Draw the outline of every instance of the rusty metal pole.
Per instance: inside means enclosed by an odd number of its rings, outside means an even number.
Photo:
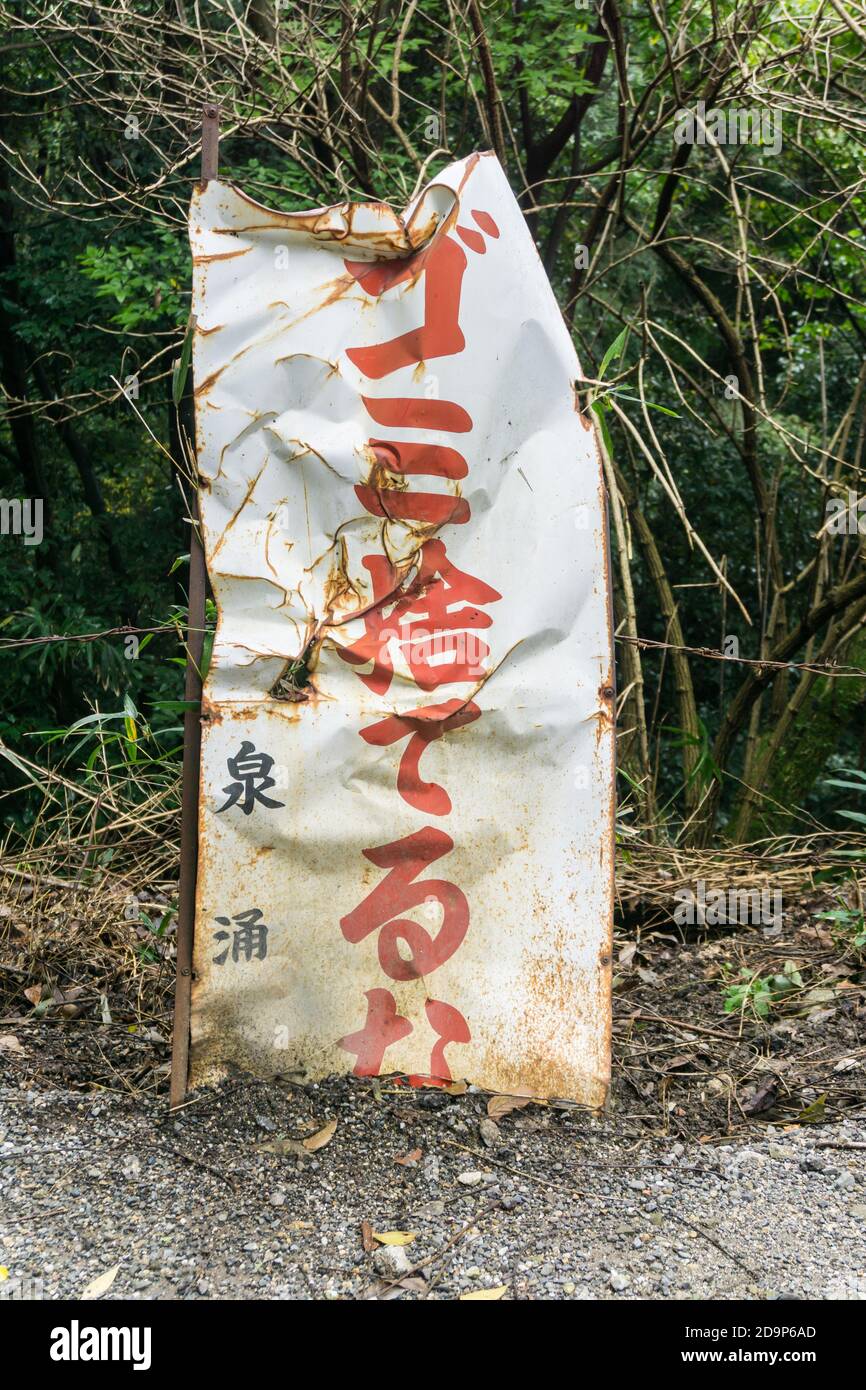
[[[187,705],[184,718],[179,898],[176,941],[177,961],[170,1091],[170,1108],[180,1105],[186,1095],[189,1057],[192,968],[198,847],[198,826],[201,732],[202,661],[206,606],[206,566],[199,528],[197,487],[191,500],[187,649],[184,695]],[[218,171],[219,107],[208,103],[203,110],[201,138],[201,187],[216,177]]]

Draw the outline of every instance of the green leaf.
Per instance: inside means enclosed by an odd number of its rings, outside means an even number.
[[[204,634],[202,657],[200,671],[202,683],[206,679],[210,666],[212,655],[214,640],[214,633],[210,631]]]
[[[613,444],[611,436],[604,417],[605,413],[605,408],[603,402],[597,401],[592,403],[590,409],[595,414],[603,440],[609,456],[613,457]]]
[[[826,1120],[826,1109],[827,1093],[824,1093],[797,1115],[796,1122],[800,1124],[808,1124],[821,1123]]]
[[[627,325],[617,336],[606,351],[602,359],[599,369],[599,379],[603,380],[607,368],[611,361],[617,356],[621,354],[629,329]]]
[[[180,357],[175,364],[172,376],[172,397],[175,408],[179,408],[185,392],[191,359],[195,321],[192,314],[188,322]]]

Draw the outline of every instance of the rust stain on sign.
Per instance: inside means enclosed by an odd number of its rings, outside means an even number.
[[[196,414],[203,540],[220,618],[203,703],[200,839],[192,1018],[192,1080],[213,1079],[231,1062],[261,1073],[398,1073],[441,1082],[464,1077],[486,1089],[602,1103],[609,1075],[613,822],[613,687],[604,494],[593,433],[573,408],[578,362],[522,217],[496,159],[477,155],[445,169],[402,217],[380,202],[287,214],[263,208],[230,185],[211,180],[193,199],[189,222],[194,264]]]

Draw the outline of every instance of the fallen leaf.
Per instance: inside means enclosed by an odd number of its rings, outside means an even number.
[[[402,1156],[395,1157],[394,1162],[403,1166],[414,1166],[422,1156],[422,1151],[419,1147]]]
[[[93,1280],[86,1286],[81,1296],[82,1300],[88,1300],[97,1299],[107,1292],[112,1285],[121,1266],[117,1264]]]
[[[494,1120],[488,1117],[483,1117],[479,1123],[479,1133],[483,1143],[488,1147],[496,1147],[501,1141],[501,1134]]]
[[[24,1050],[17,1036],[9,1034],[10,1035],[0,1035],[0,1050],[16,1052],[23,1052]]]
[[[9,1277],[9,1269],[5,1266],[0,1266],[0,1281],[6,1281]]]
[[[468,1083],[465,1081],[459,1081],[448,1084],[443,1088],[447,1094],[454,1096],[460,1096],[468,1093]]]
[[[502,1095],[494,1095],[488,1100],[487,1113],[491,1119],[496,1120],[500,1118],[514,1110],[523,1108],[530,1104],[530,1097],[525,1097]]]
[[[744,1099],[742,1103],[742,1110],[745,1115],[753,1115],[772,1108],[775,1104],[778,1088],[778,1080],[773,1076],[764,1078],[758,1084],[752,1094]]]
[[[829,1009],[816,1008],[806,1012],[806,1016],[812,1025],[828,1021],[835,1017],[835,1010]]]
[[[826,1107],[827,1093],[825,1093],[800,1112],[797,1117],[797,1123],[801,1124],[822,1123],[826,1118]]]
[[[371,1231],[372,1240],[380,1244],[388,1246],[405,1246],[411,1244],[416,1238],[418,1232],[404,1232],[397,1230],[379,1232]]]
[[[35,1006],[39,1003],[42,997],[42,985],[35,985],[29,987],[24,990],[24,994],[28,1001]]]
[[[648,968],[642,967],[637,967],[636,973],[642,982],[649,985],[655,985],[659,983],[659,975],[654,971]]]
[[[306,1147],[307,1141],[301,1141],[289,1138],[278,1138],[273,1140],[265,1141],[254,1146],[258,1152],[272,1153],[278,1156],[285,1156],[292,1154],[305,1158],[310,1150]]]
[[[836,993],[834,989],[827,987],[817,987],[800,996],[798,1003],[805,1008],[834,1001],[836,997]]]
[[[832,1069],[837,1073],[849,1071],[860,1067],[861,1064],[856,1057],[849,1057],[841,1059]]]
[[[399,1280],[399,1288],[412,1292],[426,1293],[427,1288],[426,1282],[423,1277],[411,1276]]]
[[[366,1220],[362,1220],[361,1225],[361,1231],[362,1247],[366,1253],[372,1252],[375,1247],[375,1243],[371,1223]]]
[[[461,1294],[458,1301],[493,1301],[501,1299],[507,1291],[507,1286],[492,1287],[494,1288],[481,1289]]]
[[[322,1129],[315,1134],[302,1141],[305,1149],[310,1152],[316,1151],[327,1145],[333,1137],[337,1128],[337,1119],[330,1122]]]

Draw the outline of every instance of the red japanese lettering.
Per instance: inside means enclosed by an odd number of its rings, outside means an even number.
[[[448,494],[423,493],[362,485],[355,485],[355,492],[365,509],[372,514],[400,522],[413,521],[439,526],[446,524],[465,524],[470,518],[470,508],[465,499]]]
[[[428,247],[403,261],[393,261],[373,266],[364,262],[344,261],[346,269],[370,296],[377,298],[387,290],[402,284],[416,282],[424,275],[424,322],[418,327],[382,344],[349,349],[346,356],[369,378],[379,379],[403,367],[462,352],[466,341],[459,325],[461,293],[467,258],[461,247],[447,235],[436,236]],[[475,229],[457,226],[458,237],[475,253],[484,254],[486,250],[484,239]],[[480,210],[471,212],[476,224],[490,237],[499,238],[499,231],[493,217]]]
[[[455,450],[441,445],[374,439],[369,442],[379,464],[390,472],[406,475],[423,475],[461,479],[467,475],[468,470],[465,458]]]
[[[465,1018],[456,1008],[441,1001],[428,1000],[425,1005],[426,1014],[432,1028],[439,1035],[439,1039],[432,1049],[430,1064],[431,1076],[446,1081],[452,1081],[452,1074],[445,1057],[445,1049],[451,1043],[467,1043],[471,1041],[471,1033]]]
[[[375,988],[366,992],[367,1006],[367,1019],[362,1029],[339,1040],[338,1046],[356,1056],[356,1063],[352,1070],[355,1075],[366,1076],[376,1075],[381,1070],[384,1054],[388,1047],[413,1032],[411,1022],[397,1013],[396,1004],[392,994],[384,988]]]
[[[339,651],[344,661],[371,669],[358,677],[377,695],[386,693],[394,676],[392,642],[400,648],[415,683],[423,690],[478,677],[490,648],[479,638],[471,655],[466,650],[466,635],[492,625],[482,606],[502,598],[495,589],[450,563],[443,542],[435,538],[421,545],[416,573],[406,582],[385,554],[362,557],[371,579],[372,602],[356,616],[364,622],[364,635]],[[430,973],[450,959],[465,937],[469,922],[468,903],[460,887],[444,879],[420,879],[420,873],[455,848],[451,837],[430,825],[393,843],[364,849],[365,859],[386,872],[384,878],[340,924],[345,939],[357,944],[376,931],[379,966],[392,980],[407,981]],[[375,264],[345,261],[346,268],[367,294],[376,297],[397,286],[424,279],[423,324],[383,343],[349,349],[346,355],[365,377],[376,381],[400,369],[462,352],[466,342],[458,320],[467,253],[444,230],[422,251],[406,260]],[[370,439],[376,464],[366,482],[355,487],[356,495],[369,514],[400,522],[417,522],[434,527],[466,523],[471,515],[468,501],[451,493],[414,492],[388,475],[422,475],[458,480],[468,475],[466,459],[455,450],[439,444]],[[448,815],[453,805],[445,787],[421,779],[420,761],[428,744],[479,719],[481,712],[473,700],[454,699],[389,716],[359,731],[368,744],[384,748],[407,739],[398,767],[397,789],[404,801],[427,815]],[[426,397],[361,397],[371,420],[388,428],[459,434],[473,429],[473,419],[460,404]],[[367,1017],[363,1028],[341,1039],[339,1045],[355,1056],[357,1076],[380,1072],[387,1047],[412,1033],[412,1024],[398,1013],[393,995],[386,989],[367,990]],[[446,1047],[471,1041],[468,1023],[456,1007],[428,998],[424,1008],[437,1040],[430,1053],[431,1080],[440,1085],[451,1079]],[[485,236],[499,238],[499,229],[488,212],[471,211],[478,230],[457,224],[457,239],[476,254],[486,254]],[[435,934],[402,914],[422,905],[435,908],[440,923]]]
[[[498,239],[500,235],[498,227],[491,215],[485,211],[481,210],[472,210],[472,216],[478,226],[494,239]]]
[[[373,662],[372,672],[359,677],[375,694],[385,694],[393,677],[393,664],[387,641],[392,637],[400,644],[415,683],[425,692],[450,682],[479,679],[489,648],[480,638],[467,643],[466,632],[491,627],[492,619],[477,606],[501,600],[499,592],[449,562],[443,541],[434,538],[421,547],[418,574],[386,618],[382,602],[364,613],[365,634],[355,642],[340,649],[341,658],[357,666]],[[374,599],[393,592],[393,569],[383,556],[367,556],[364,560],[374,584]]]
[[[378,940],[378,958],[383,971],[392,979],[403,981],[429,974],[447,961],[459,947],[467,931],[469,918],[468,903],[462,891],[454,884],[442,879],[416,879],[422,870],[452,850],[453,842],[447,834],[433,827],[426,827],[393,843],[363,850],[364,857],[376,866],[389,871],[383,881],[372,890],[358,907],[341,919],[340,925],[345,938],[355,944],[382,927]],[[442,909],[442,920],[435,939],[421,924],[398,915],[422,904],[436,904]],[[412,954],[405,959],[397,948],[402,941]]]
[[[432,705],[389,717],[360,731],[363,739],[373,746],[388,746],[408,737],[409,741],[399,763],[397,782],[398,792],[408,804],[427,814],[448,815],[452,808],[451,798],[443,787],[435,783],[423,783],[420,774],[420,759],[428,744],[449,732],[468,725],[480,717],[481,711],[474,702],[453,699],[438,705]]]
[[[384,555],[371,555],[363,558],[362,563],[371,575],[373,603],[362,616],[365,630],[363,636],[350,645],[338,648],[341,658],[352,665],[372,664],[372,671],[364,676],[359,673],[360,678],[373,693],[381,695],[387,692],[393,675],[393,666],[387,642],[393,631],[391,621],[384,613],[388,598],[394,591],[396,576],[394,568]]]
[[[379,295],[386,289],[424,274],[424,323],[387,342],[373,346],[348,349],[347,356],[367,378],[379,379],[405,366],[461,352],[466,343],[458,322],[462,282],[467,263],[466,254],[458,244],[445,235],[436,239],[431,247],[402,263],[402,269],[389,277],[380,270],[373,273],[366,266],[359,275],[359,262],[345,262],[346,267],[368,293]]]
[[[465,433],[473,428],[473,420],[458,403],[431,398],[393,397],[366,397],[361,398],[366,411],[376,423],[391,427],[438,431],[449,433]]]

